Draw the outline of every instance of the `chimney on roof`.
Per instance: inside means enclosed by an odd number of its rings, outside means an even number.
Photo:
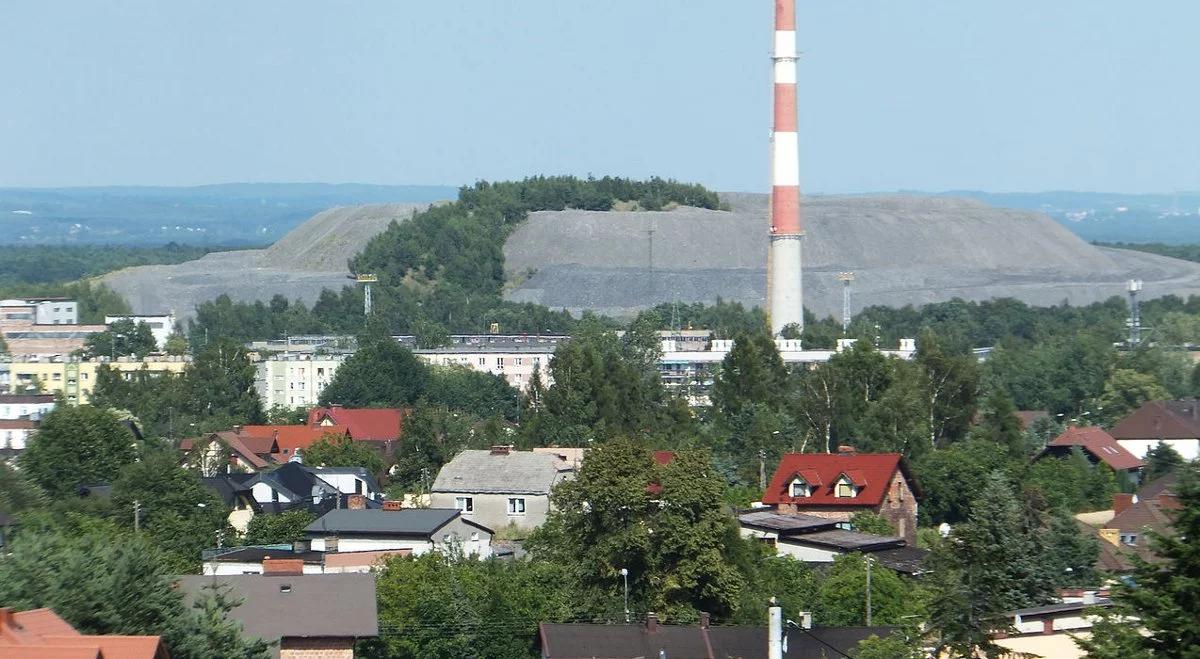
[[[1129,508],[1135,503],[1136,497],[1134,494],[1124,493],[1114,493],[1112,497],[1112,507],[1115,516],[1120,514]]]
[[[490,455],[509,455],[515,446],[512,445],[493,445],[490,449]]]
[[[349,495],[347,502],[347,508],[353,510],[361,510],[366,509],[366,496],[359,494],[354,495]]]
[[[656,613],[648,611],[646,619],[646,629],[649,634],[657,633],[658,629],[658,619]]]
[[[840,445],[837,447],[837,451],[839,454],[850,455],[855,455],[857,452],[855,447],[848,445]]]
[[[264,557],[263,564],[263,574],[269,576],[298,576],[303,574],[303,567],[304,563],[302,559],[276,559]]]
[[[801,611],[800,614],[800,627],[803,629],[808,630],[812,628],[813,614],[808,611]]]
[[[232,429],[234,433],[240,435],[242,431],[243,427],[244,426],[238,425],[233,425]]]
[[[398,500],[390,500],[388,501],[384,501],[381,508],[385,511],[398,511],[403,509],[403,502]]]
[[[706,612],[700,612],[700,627],[703,629],[708,629],[710,626],[710,614]]]

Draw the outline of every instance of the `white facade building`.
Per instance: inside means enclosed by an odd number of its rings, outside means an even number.
[[[316,405],[323,390],[329,383],[347,355],[332,355],[291,354],[272,357],[257,363],[255,386],[264,408],[281,407],[308,407]]]

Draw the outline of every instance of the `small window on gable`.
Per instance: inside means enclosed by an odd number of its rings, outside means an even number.
[[[835,486],[835,496],[839,498],[853,498],[856,494],[854,485],[846,479],[844,478],[838,480]]]
[[[794,479],[791,484],[790,493],[793,498],[802,497],[809,497],[811,494],[811,489],[807,482],[806,482],[801,479]]]

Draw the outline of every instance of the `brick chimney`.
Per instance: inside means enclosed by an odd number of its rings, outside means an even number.
[[[1136,498],[1134,494],[1124,493],[1114,493],[1112,497],[1112,508],[1115,516],[1120,514],[1132,506]]]
[[[263,561],[263,574],[269,576],[298,576],[303,574],[303,569],[304,563],[302,559],[278,559],[266,557]]]
[[[384,501],[381,508],[385,511],[398,511],[403,509],[403,502],[398,500],[390,500],[388,501]]]
[[[513,445],[493,445],[490,449],[490,455],[509,455],[514,447]]]
[[[357,494],[355,495],[351,495],[347,497],[347,508],[351,510],[362,510],[366,509],[366,497],[363,495]]]
[[[646,629],[648,633],[653,634],[658,632],[658,619],[656,613],[648,611],[646,619]]]
[[[837,452],[840,454],[851,455],[855,455],[857,452],[855,447],[848,445],[839,445],[837,448]]]

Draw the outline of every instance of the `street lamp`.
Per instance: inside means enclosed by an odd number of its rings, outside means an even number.
[[[622,567],[618,573],[623,577],[624,587],[624,609],[625,621],[628,625],[630,621],[630,612],[628,602],[628,569]]]

